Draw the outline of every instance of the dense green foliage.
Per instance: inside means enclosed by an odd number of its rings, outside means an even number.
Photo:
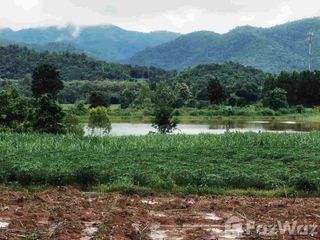
[[[96,60],[83,54],[79,54],[66,52],[62,53],[54,53],[44,52],[40,53],[25,47],[20,47],[16,45],[10,45],[5,47],[0,47],[0,78],[19,79],[23,78],[26,74],[31,73],[38,64],[48,64],[52,65],[58,69],[63,80],[78,80],[117,79],[146,78],[154,79],[166,77],[169,73],[163,70],[152,67],[151,68],[134,66],[117,64],[115,63],[107,63],[103,61]]]
[[[248,82],[258,84],[262,84],[267,75],[261,71],[250,67],[243,66],[243,65],[231,62],[227,62],[222,64],[202,64],[195,67],[189,68],[177,73],[174,78],[175,80],[188,82],[186,83],[190,84],[199,81],[208,75],[212,75],[216,77],[224,84],[228,86],[238,83],[244,83]]]
[[[33,93],[38,98],[27,97],[20,94],[14,86],[9,85],[5,85],[4,89],[0,92],[0,124],[1,130],[8,130],[18,132],[34,132],[58,134],[59,133],[75,133],[75,131],[78,127],[79,121],[77,121],[75,116],[72,116],[73,113],[68,113],[67,118],[65,120],[66,114],[62,108],[55,100],[53,95],[57,93],[59,89],[57,88],[51,83],[45,86],[42,81],[47,82],[46,74],[41,74],[40,71],[35,71],[37,73],[35,78],[37,87],[35,89],[33,84],[33,90],[38,90]],[[62,87],[62,83],[59,79],[56,70],[50,66],[45,66],[41,65],[36,70],[40,70],[44,67],[45,70],[50,70],[49,77],[53,80],[57,80],[57,86]],[[80,112],[81,109],[80,104],[76,111]],[[46,88],[50,85],[54,88]],[[40,72],[41,77],[37,77]],[[76,132],[81,132],[77,130]]]
[[[91,105],[90,96],[94,93],[102,94],[105,102],[115,104],[125,103],[128,104],[128,100],[130,101],[132,98],[128,99],[128,96],[124,94],[127,89],[133,92],[143,91],[143,89],[147,88],[149,89],[148,85],[146,81],[124,81],[106,80],[90,81],[85,80],[81,81],[70,81],[64,83],[64,89],[58,94],[58,98],[59,102],[64,103],[73,103],[81,101],[86,101]],[[123,99],[124,96],[127,99]]]
[[[175,69],[179,70],[200,64],[213,62],[220,63],[227,61],[237,62],[247,66],[251,66],[264,71],[277,73],[283,70],[299,70],[299,71],[307,69],[307,62],[308,46],[306,41],[308,32],[320,32],[320,18],[318,17],[288,23],[269,28],[259,28],[247,26],[243,27],[239,27],[225,34],[219,34],[212,32],[194,32],[180,37],[172,41],[153,48],[149,48],[143,51],[138,53],[129,60],[130,63],[141,65],[151,65],[166,69]],[[319,38],[314,38],[314,56],[320,55],[320,42]],[[320,68],[320,58],[313,58],[314,68]]]
[[[104,107],[108,107],[110,104],[110,99],[106,92],[96,91],[90,94],[89,100],[90,108],[95,108],[100,106]]]
[[[43,133],[50,133],[54,134],[61,133],[65,133],[66,131],[64,123],[63,125],[63,120],[65,116],[65,113],[63,112],[61,107],[56,103],[51,95],[45,94],[38,99],[37,103],[37,107],[34,114],[34,118],[33,129],[38,132]]]
[[[6,91],[0,91],[0,125],[6,127],[19,129],[24,128],[24,126],[32,117],[32,109],[33,103],[31,99],[20,95],[16,89],[10,86]]]
[[[23,44],[38,51],[48,50],[47,51],[61,52],[61,50],[67,50],[71,52],[78,52],[82,51],[99,59],[111,61],[117,61],[126,59],[132,56],[139,51],[143,50],[146,48],[155,46],[172,40],[179,36],[180,34],[162,31],[147,33],[128,31],[112,25],[108,25],[80,27],[70,25],[66,27],[59,27],[37,28],[23,29],[18,31],[14,31],[10,29],[6,29],[0,30],[0,39],[12,41]]]
[[[284,89],[287,93],[287,99],[289,104],[291,105],[320,106],[320,96],[319,92],[320,86],[320,71],[313,71],[293,72],[291,73],[283,71],[277,76],[270,76],[265,82],[263,87],[263,91],[267,92],[276,88]]]
[[[320,133],[292,134],[271,134],[239,133],[235,134],[187,136],[185,135],[171,136],[117,137],[107,138],[22,134],[0,133],[0,140],[1,169],[0,173],[2,181],[16,181],[23,184],[50,184],[54,185],[81,184],[79,174],[87,169],[91,169],[90,178],[92,183],[132,185],[148,187],[156,191],[174,191],[178,186],[195,192],[203,188],[210,189],[263,189],[267,190],[276,189],[296,189],[300,190],[309,185],[315,186],[305,190],[319,193],[320,182],[319,163]]]
[[[40,96],[45,94],[49,94],[54,97],[58,94],[59,91],[63,89],[63,83],[61,79],[60,80],[60,75],[56,68],[50,65],[46,64],[41,64],[36,67],[33,71],[32,77],[31,90],[33,94],[34,97],[40,97]]]
[[[267,93],[263,100],[264,105],[271,108],[275,110],[278,110],[282,108],[286,108],[288,106],[287,97],[287,93],[285,90],[278,88],[274,88],[276,89],[271,90],[268,92]]]

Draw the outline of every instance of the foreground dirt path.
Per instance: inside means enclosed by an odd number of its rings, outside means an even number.
[[[100,239],[193,239],[320,239],[316,225],[320,223],[320,199],[276,199],[240,197],[208,197],[190,196],[183,198],[172,196],[156,196],[152,197],[126,196],[115,194],[84,193],[69,187],[64,187],[37,193],[0,192],[0,239],[79,239],[83,240]],[[289,225],[285,225],[287,220]],[[291,230],[291,234],[286,230]]]

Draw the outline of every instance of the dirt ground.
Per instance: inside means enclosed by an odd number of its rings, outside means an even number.
[[[63,187],[36,193],[6,192],[0,192],[0,239],[79,239],[83,240],[98,239],[148,239],[152,240],[173,239],[258,239],[320,239],[320,230],[317,226],[320,222],[320,199],[274,199],[250,197],[209,197],[189,196],[184,198],[175,196],[151,196],[147,197],[127,196],[113,193],[103,194],[81,192],[71,187]]]

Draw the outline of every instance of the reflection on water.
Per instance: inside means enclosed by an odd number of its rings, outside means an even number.
[[[305,122],[283,121],[239,121],[233,120],[231,121],[215,121],[210,124],[179,124],[178,129],[173,132],[176,134],[199,134],[203,133],[214,134],[222,134],[227,131],[234,132],[299,132],[320,131],[320,122]],[[151,132],[153,132],[156,130],[149,124],[142,124],[120,123],[114,123],[111,130],[110,135],[115,136],[141,135],[145,135]],[[92,135],[92,130],[86,126],[84,127],[85,135]],[[103,131],[96,129],[93,134],[96,135],[103,135]]]

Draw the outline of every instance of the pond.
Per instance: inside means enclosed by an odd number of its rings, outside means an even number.
[[[209,124],[179,124],[178,129],[174,131],[174,134],[190,134],[194,135],[203,133],[212,134],[222,134],[227,131],[234,132],[299,132],[320,131],[320,122],[306,122],[284,121],[242,121],[233,120],[229,121],[214,121]],[[155,132],[155,129],[149,124],[118,123],[112,123],[112,129],[110,133],[111,136],[118,136],[141,135],[146,135],[151,132]],[[92,133],[92,129],[86,126],[84,127],[85,135],[91,135]],[[104,135],[103,131],[100,129],[95,129],[93,135]]]

